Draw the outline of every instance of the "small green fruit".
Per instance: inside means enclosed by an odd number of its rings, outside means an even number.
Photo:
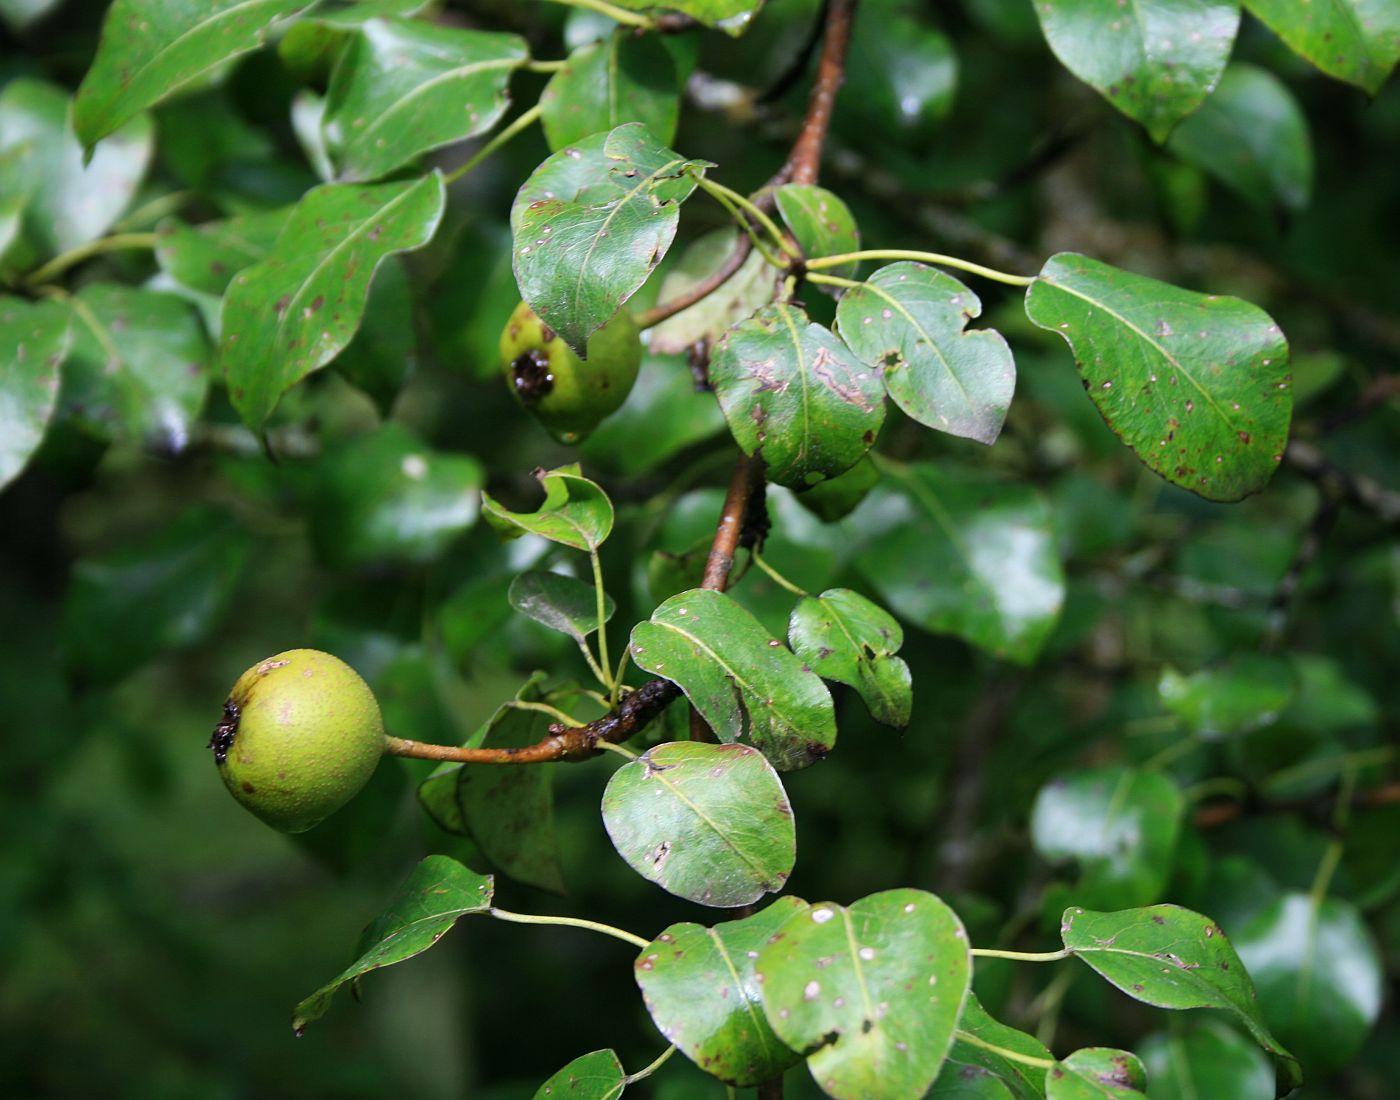
[[[384,750],[385,736],[379,706],[370,688],[352,668],[331,654],[299,648],[277,654],[249,668],[234,684],[210,743],[224,783],[237,800],[266,823],[289,834],[307,831],[348,802],[370,779]]]
[[[635,381],[642,357],[639,329],[631,315],[622,310],[588,339],[586,359],[582,359],[523,301],[513,313],[501,335],[500,348],[503,371],[508,385],[519,401],[560,443],[577,444],[602,421],[624,403]]]

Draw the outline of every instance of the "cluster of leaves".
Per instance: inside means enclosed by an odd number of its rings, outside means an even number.
[[[579,11],[563,28],[569,56],[553,62],[525,34],[458,26],[416,1],[174,5],[115,0],[78,91],[22,75],[0,90],[0,308],[0,486],[75,439],[177,456],[227,445],[220,481],[267,510],[295,510],[320,567],[343,576],[396,574],[429,627],[385,639],[325,602],[320,629],[369,657],[395,730],[463,740],[447,712],[499,631],[515,664],[542,666],[464,742],[508,749],[539,741],[552,721],[614,706],[629,688],[606,650],[610,620],[634,621],[625,660],[678,686],[721,744],[683,741],[684,705],[656,720],[646,750],[611,773],[601,818],[618,855],[640,876],[697,905],[735,909],[782,890],[795,872],[799,821],[781,775],[809,767],[871,723],[902,729],[956,680],[909,655],[900,622],[920,629],[919,653],[965,669],[970,648],[1019,666],[1089,648],[1112,600],[1072,567],[1159,543],[1132,506],[1072,467],[1042,490],[1032,461],[990,459],[959,441],[992,444],[1018,415],[1016,358],[1052,373],[1022,380],[1031,402],[1081,429],[1080,386],[1111,430],[1156,475],[1208,501],[1237,501],[1262,489],[1283,459],[1296,392],[1284,336],[1266,312],[1238,298],[1183,289],[1068,251],[1025,278],[933,253],[860,253],[873,222],[827,188],[788,182],[744,197],[715,178],[729,167],[676,153],[682,87],[704,34],[650,34],[677,14],[741,43],[780,14],[749,0],[616,4],[613,23]],[[658,1032],[713,1078],[754,1086],[803,1061],[831,1097],[1189,1095],[1269,1096],[1299,1084],[1300,1063],[1322,1075],[1352,1059],[1380,1013],[1382,959],[1363,912],[1394,901],[1396,874],[1371,875],[1366,852],[1294,823],[1298,868],[1208,853],[1192,809],[1203,785],[1223,779],[1278,801],[1339,794],[1332,827],[1344,828],[1354,793],[1390,762],[1377,705],[1338,662],[1313,652],[1226,657],[1264,637],[1263,615],[1210,613],[1157,628],[1150,596],[1132,613],[1149,638],[1146,677],[1102,721],[1149,731],[1133,762],[1091,766],[1028,735],[1031,867],[1072,866],[1001,922],[979,920],[979,899],[883,888],[848,905],[783,896],[737,921],[673,924],[640,947],[634,974]],[[621,476],[651,473],[720,435],[765,464],[774,529],[734,595],[699,587],[718,496],[677,486],[655,506],[614,502],[574,464],[543,471],[544,505],[516,512],[519,485],[456,449],[429,447],[401,413],[423,312],[441,346],[449,312],[478,309],[489,322],[518,292],[576,351],[620,309],[682,293],[722,265],[736,238],[731,224],[667,257],[695,192],[714,197],[755,251],[720,291],[655,326],[635,398],[589,442],[586,459]],[[1054,2],[1009,18],[1037,19],[1055,56],[1176,158],[1264,205],[1301,210],[1312,186],[1306,122],[1286,85],[1266,68],[1230,60],[1240,4]],[[78,681],[114,685],[152,659],[210,636],[244,577],[257,526],[211,508],[78,565],[65,608],[65,660]],[[1128,998],[1167,1009],[1217,1009],[1211,1024],[1148,1036],[1129,1051],[1088,1046],[1057,1060],[1040,1040],[993,1019],[1016,1002],[999,962],[973,948],[963,922],[1008,948],[1036,922]],[[416,779],[421,808],[468,862],[549,891],[565,885],[550,769],[446,765]],[[853,67],[851,132],[870,112],[917,143],[951,96],[952,43],[909,12],[870,3],[856,23],[853,59],[897,49],[910,65]],[[364,937],[352,967],[296,1008],[297,1029],[324,1013],[339,985],[426,950],[464,914],[498,915],[491,878],[432,854]],[[276,65],[296,77],[286,119],[307,164],[249,189],[232,169],[262,133],[228,120],[225,149],[182,152],[177,135],[220,109],[237,59],[275,41]],[[1313,10],[1259,0],[1244,7],[1326,73],[1375,93],[1400,56],[1400,24],[1385,7],[1340,2]],[[449,188],[479,161],[438,165],[439,150],[495,131],[532,74],[549,74],[537,102],[497,133],[501,144],[538,120],[549,153],[515,192],[508,229],[454,220]],[[1215,543],[1183,549],[1175,577],[1268,600],[1288,565],[1249,526],[1180,497],[1182,514],[1211,516]],[[635,1078],[608,1049],[564,1067],[540,1092],[615,1097]],[[939,265],[1026,287],[1023,311],[993,303],[997,328],[967,329],[984,303]],[[326,366],[385,414],[366,431],[319,434],[321,414],[341,409]],[[599,549],[620,524],[636,553],[606,592]],[[466,302],[427,302],[462,267],[489,267]],[[677,356],[700,340],[708,346],[707,394],[697,394]],[[1037,329],[1065,340],[1079,372],[1063,370]],[[260,443],[283,457],[285,480],[246,453]],[[463,338],[487,376],[493,335]],[[1201,625],[1216,639],[1201,655],[1176,641]],[[1091,423],[1081,455],[1116,462]],[[578,685],[570,645],[603,692]],[[1364,835],[1384,836],[1389,817],[1366,817]]]

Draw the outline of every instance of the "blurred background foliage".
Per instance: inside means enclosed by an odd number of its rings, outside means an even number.
[[[12,1096],[217,1097],[528,1096],[548,1073],[583,1051],[613,1045],[632,1069],[658,1051],[622,946],[569,931],[467,922],[429,956],[373,977],[299,1041],[290,1036],[290,1006],[346,964],[358,933],[420,856],[438,850],[482,866],[470,843],[437,831],[413,803],[419,763],[386,760],[368,792],[322,827],[297,839],[273,834],[226,797],[204,746],[229,684],[254,660],[294,645],[331,649],[370,678],[398,735],[460,742],[537,668],[561,677],[583,673],[569,641],[509,612],[508,578],[530,565],[570,563],[530,538],[505,545],[461,501],[480,483],[513,507],[533,506],[532,468],[573,460],[520,412],[498,377],[496,338],[515,301],[506,215],[514,190],[548,150],[532,131],[455,186],[447,223],[431,246],[376,283],[372,307],[389,319],[342,363],[288,394],[270,425],[278,465],[264,459],[216,384],[188,436],[140,446],[61,418],[26,472],[0,494],[0,1091]],[[794,894],[845,901],[897,884],[939,891],[963,914],[978,945],[1052,932],[1070,882],[1078,904],[1174,900],[1214,916],[1237,941],[1254,939],[1266,1014],[1311,1070],[1306,1097],[1391,1097],[1400,1069],[1400,1022],[1367,993],[1400,963],[1400,807],[1355,799],[1330,895],[1365,923],[1338,927],[1310,994],[1297,995],[1296,943],[1269,925],[1287,892],[1308,892],[1332,836],[1339,775],[1363,795],[1395,780],[1400,598],[1396,519],[1353,504],[1324,476],[1286,464],[1266,492],[1237,505],[1212,505],[1160,482],[1117,442],[1084,397],[1066,348],[1025,321],[1014,293],[982,288],[986,317],[1012,339],[1021,379],[1004,436],[991,450],[890,420],[884,453],[987,468],[1037,483],[1050,497],[1070,588],[1059,626],[1036,666],[1017,669],[950,639],[907,630],[915,718],[902,739],[873,724],[853,695],[838,694],[841,746],[831,761],[787,778],[799,825]],[[823,180],[851,204],[868,245],[938,249],[1028,272],[1063,247],[1194,288],[1245,296],[1279,319],[1295,351],[1296,437],[1348,474],[1394,484],[1400,447],[1400,88],[1393,79],[1374,100],[1314,72],[1247,16],[1234,55],[1276,82],[1299,108],[1282,168],[1241,181],[1210,133],[1180,134],[1160,148],[1056,63],[1025,0],[969,0],[939,6],[866,2]],[[582,448],[582,462],[619,505],[619,526],[603,553],[619,633],[677,587],[712,531],[733,451],[720,418],[679,357],[651,357],[629,404]],[[155,112],[159,151],[132,209],[170,194],[188,221],[284,206],[317,181],[291,125],[293,96],[325,82],[325,58],[293,35]],[[689,82],[676,148],[718,162],[734,187],[759,187],[780,163],[799,122],[805,82],[785,83],[816,16],[816,0],[771,0],[745,36],[683,35],[667,41]],[[554,771],[565,898],[502,882],[498,894],[510,909],[582,913],[648,934],[697,912],[639,879],[615,857],[596,812],[611,758]],[[1057,1049],[1097,1043],[1151,1052],[1233,1040],[1133,1005],[1086,973],[978,965],[978,993],[1007,1022],[1055,1032]],[[1186,794],[1180,825],[1134,849],[1128,865],[1052,838],[1104,811],[1094,782],[1045,785],[1071,768],[1150,762]],[[0,83],[28,75],[75,87],[94,51],[102,3],[4,1]],[[853,571],[857,524],[822,525],[784,490],[773,490],[770,561],[805,588],[864,583]],[[592,18],[546,4],[449,4],[445,19],[522,31],[546,58],[597,33]],[[791,599],[755,570],[734,591],[766,623],[783,624]],[[146,254],[104,256],[80,277],[140,281],[156,272]],[[720,1096],[678,1058],[647,1095]],[[687,240],[724,223],[717,209],[693,205],[682,225]],[[520,75],[518,97],[527,104],[546,78]]]

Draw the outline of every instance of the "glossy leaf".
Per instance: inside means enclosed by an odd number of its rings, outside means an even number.
[[[791,614],[788,638],[793,651],[820,677],[855,687],[876,720],[902,730],[908,723],[912,705],[911,677],[907,664],[895,655],[903,643],[903,633],[896,620],[882,608],[850,589],[829,589],[817,597],[802,597]]]
[[[57,404],[62,363],[67,356],[71,337],[68,315],[57,303],[44,302],[31,304],[19,298],[5,297],[0,298],[0,490],[20,474],[42,441]]]
[[[23,236],[42,258],[69,250],[103,235],[132,201],[150,162],[154,144],[151,120],[144,115],[130,119],[87,164],[69,121],[69,99],[63,88],[36,79],[21,77],[8,81],[0,95],[0,152],[13,151],[14,160],[6,164],[4,190],[29,196],[22,215]]]
[[[1065,580],[1055,549],[1051,514],[1045,500],[1029,485],[998,482],[950,467],[921,464],[888,474],[852,518],[863,538],[855,563],[887,607],[895,608],[902,618],[933,632],[952,634],[993,653],[1023,664],[1032,662],[1052,630],[1064,598]]]
[[[599,628],[595,587],[570,576],[539,570],[532,570],[520,574],[512,580],[508,593],[509,604],[517,611],[550,628],[567,634],[581,642]],[[610,620],[615,611],[615,604],[611,597],[604,596],[604,622]]]
[[[808,908],[802,900],[784,896],[752,916],[707,927],[692,923],[672,924],[637,958],[635,975],[648,1010],[662,1035],[707,1073],[737,1087],[754,1086],[776,1075],[802,1059],[775,1036],[763,1009],[763,989],[755,975],[755,961],[772,934],[793,915]]]
[[[1141,123],[1159,144],[1177,123],[1199,107],[1218,82],[1232,48],[1240,18],[1238,0],[1136,0],[1129,6],[1113,0],[1048,0],[1034,6],[1052,51],[1069,70],[1096,89],[1121,112]]]
[[[1400,10],[1388,0],[1319,0],[1313,4],[1295,0],[1243,0],[1247,9],[1281,38],[1292,49],[1330,76],[1360,86],[1373,95],[1377,94],[1400,58]]]
[[[877,371],[858,362],[842,342],[795,306],[779,302],[765,307],[724,334],[711,355],[709,379],[736,441],[747,454],[762,454],[770,480],[799,489],[846,472],[868,452],[884,419],[883,393]]]
[[[767,893],[781,890],[795,863],[795,830],[791,806],[776,773],[760,752],[747,746],[678,742],[658,745],[616,771],[607,785],[602,804],[603,822],[619,854],[639,874],[673,894],[701,904],[725,909],[751,904]]]
[[[645,281],[672,243],[679,220],[679,206],[696,187],[694,176],[705,165],[685,159],[657,140],[641,123],[628,123],[605,134],[595,134],[555,153],[538,167],[518,192],[511,213],[514,270],[523,299],[577,352],[584,354],[588,337],[618,311]]]
[[[222,296],[232,279],[238,272],[267,258],[291,212],[289,208],[249,213],[192,226],[174,218],[165,219],[158,228],[157,260],[162,270],[180,287],[206,295]]]
[[[1147,465],[1166,479],[1211,500],[1233,501],[1261,489],[1279,463],[1287,440],[1292,405],[1287,343],[1277,325],[1261,309],[1235,298],[1193,293],[1071,253],[1062,253],[1049,259],[1025,297],[1027,314],[1036,325],[1059,333],[1073,350],[1087,392],[1110,427]]]
[[[636,665],[679,685],[722,742],[746,742],[758,748],[780,770],[795,770],[827,756],[836,740],[834,706],[828,690],[817,674],[804,667],[803,661],[769,635],[762,625],[731,597],[721,593],[697,589],[676,594],[657,607],[650,619],[635,626],[631,636],[631,652]]]
[[[805,257],[811,259],[857,251],[860,246],[859,231],[851,211],[837,195],[823,188],[805,184],[785,184],[772,192],[778,210]],[[853,277],[858,266],[855,262],[828,270],[831,275],[847,278]]]
[[[424,153],[482,133],[494,126],[509,105],[507,87],[511,74],[528,58],[528,46],[519,35],[465,29],[402,19],[371,19],[360,27],[335,67],[328,92],[324,125],[340,177],[352,180],[377,179]]]
[[[1216,89],[1199,110],[1174,130],[1166,146],[1175,156],[1212,174],[1255,206],[1267,208],[1274,204],[1296,212],[1307,205],[1313,182],[1313,156],[1307,121],[1298,103],[1284,83],[1268,71],[1242,62],[1229,65]]]
[[[619,28],[603,40],[572,51],[564,67],[553,76],[540,97],[541,121],[550,149],[556,151],[596,133],[610,131],[624,123],[642,123],[661,143],[668,144],[674,139],[679,116],[679,89],[675,63],[658,35],[637,35],[628,28]]]
[[[308,0],[206,0],[202,4],[163,3],[158,0],[114,0],[105,17],[97,53],[74,99],[74,126],[82,145],[91,147],[147,108],[229,60],[260,47],[274,28],[308,6]]]
[[[1231,1028],[1217,1021],[1207,1021],[1184,1033],[1159,1032],[1149,1036],[1139,1044],[1138,1051],[1148,1074],[1148,1095],[1154,1100],[1199,1100],[1204,1097],[1229,1097],[1233,1100],[1273,1100],[1275,1093],[1273,1070],[1267,1058],[1247,1039]]]
[[[554,812],[553,769],[541,767],[510,767],[448,763],[437,768],[418,788],[418,799],[425,811],[445,831],[469,837],[501,873],[518,882],[559,893],[565,892]],[[547,735],[550,716],[504,703],[465,743],[470,747],[517,748],[531,745]],[[536,702],[542,700],[543,673],[537,673],[516,692],[516,701]]]
[[[1259,1007],[1270,1026],[1295,1051],[1310,1075],[1322,1075],[1347,1064],[1358,1053],[1379,1016],[1383,985],[1381,954],[1359,910],[1342,898],[1326,898],[1317,903],[1303,893],[1290,893],[1274,901],[1240,930],[1236,938],[1237,949],[1253,977],[1259,994]]]
[[[284,392],[307,375],[327,364],[346,347],[358,328],[375,271],[387,256],[421,247],[433,237],[446,201],[440,175],[418,179],[372,185],[332,184],[313,189],[297,204],[268,258],[239,273],[231,283],[223,304],[221,354],[232,402],[248,426],[259,431]]]
[[[821,902],[792,915],[761,951],[754,965],[762,983],[765,1010],[776,1034],[790,1047],[806,1053],[809,1071],[825,1093],[837,1100],[900,1100],[921,1096],[932,1085],[949,1050],[969,988],[972,966],[966,934],[957,915],[935,896],[910,888],[875,893],[847,907]]]
[[[336,991],[346,982],[358,980],[370,971],[414,957],[436,944],[463,915],[484,912],[492,906],[493,884],[492,877],[478,875],[449,857],[430,854],[415,867],[387,908],[364,930],[357,948],[358,958],[342,973],[296,1006],[291,1024],[298,1033],[326,1012]]]
[[[390,416],[400,393],[418,365],[414,320],[414,298],[404,261],[391,256],[381,266],[376,276],[358,328],[348,345],[333,362],[333,369],[373,401],[384,418]]]
[[[943,1078],[959,1073],[983,1079],[989,1078],[1001,1083],[1007,1095],[1019,1100],[1038,1100],[1045,1096],[1045,1070],[1031,1062],[1010,1057],[968,1040],[964,1035],[1029,1059],[1050,1060],[1051,1054],[1038,1039],[1005,1025],[989,1016],[974,994],[969,993],[958,1027],[957,1037],[945,1063]],[[958,1094],[948,1091],[950,1099]],[[942,1095],[935,1089],[935,1096]]]
[[[1109,1048],[1086,1048],[1075,1051],[1046,1072],[1047,1100],[1129,1100],[1133,1097],[1142,1097],[1146,1079],[1142,1064],[1133,1053]]]
[[[61,389],[61,405],[64,413],[101,438],[127,440],[177,454],[184,449],[205,399],[209,381],[208,366],[212,353],[199,320],[189,304],[176,296],[110,283],[90,283],[68,300],[73,339]]]
[[[1243,653],[1225,665],[1204,668],[1186,676],[1169,667],[1163,670],[1158,686],[1159,697],[1166,708],[1178,717],[1188,731],[1207,738],[1245,733],[1274,724],[1297,692],[1295,673],[1287,660],[1265,654]]]
[[[312,541],[323,561],[334,566],[362,566],[400,562],[424,564],[437,559],[477,518],[483,470],[476,460],[461,454],[434,451],[403,426],[389,421],[373,431],[331,447],[318,460],[310,512]]]
[[[1094,912],[1077,907],[1066,910],[1061,929],[1064,945],[1118,989],[1143,1003],[1169,1009],[1216,1008],[1233,1015],[1275,1061],[1281,1095],[1302,1081],[1298,1061],[1275,1039],[1264,1022],[1253,983],[1222,929],[1207,917],[1170,904],[1109,913]]]
[[[227,615],[252,542],[242,528],[227,515],[202,507],[188,510],[172,523],[131,544],[100,556],[77,561],[64,608],[62,637],[66,668],[81,682],[102,685],[114,684],[159,654],[193,645],[209,637]]]
[[[838,131],[848,132],[878,153],[881,141],[897,143],[916,149],[935,138],[937,125],[953,107],[959,79],[959,60],[952,41],[922,13],[904,4],[878,3],[858,7],[846,69],[846,82],[835,106],[835,123]]]
[[[1039,854],[1052,861],[1077,860],[1082,877],[1073,894],[1091,905],[1125,907],[1155,902],[1163,895],[1172,867],[1186,801],[1177,786],[1164,774],[1114,766],[1073,772],[1051,780],[1038,793],[1031,816],[1032,841]]]
[[[606,540],[612,529],[614,518],[613,506],[607,496],[597,484],[582,476],[575,464],[548,471],[538,470],[534,473],[545,491],[545,498],[538,510],[532,513],[510,512],[488,495],[483,494],[483,507],[489,521],[512,538],[527,532],[579,550],[594,551]]]
[[[685,354],[700,340],[716,341],[729,328],[750,316],[773,299],[781,274],[756,251],[751,251],[738,270],[714,292],[650,330],[650,349],[656,353]],[[717,230],[703,236],[688,247],[662,280],[660,299],[668,302],[700,283],[720,267],[736,247],[736,235],[729,230]]]
[[[534,1100],[612,1100],[622,1095],[626,1084],[626,1076],[615,1052],[610,1049],[593,1052],[576,1058],[552,1076],[536,1091]]]
[[[864,363],[880,371],[891,398],[905,413],[926,426],[991,445],[999,435],[1015,388],[1015,364],[1005,339],[995,330],[964,331],[967,321],[981,313],[980,299],[962,283],[937,269],[904,261],[880,269],[859,287],[851,288],[842,298],[837,314],[840,335]]]

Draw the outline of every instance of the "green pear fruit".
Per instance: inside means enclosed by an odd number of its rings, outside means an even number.
[[[347,803],[370,779],[385,748],[385,735],[379,705],[370,688],[354,670],[334,656],[317,650],[299,649],[282,652],[251,667],[239,677],[224,705],[224,713],[209,743],[226,787],[241,804],[269,825],[288,833],[305,832]]]
[[[503,372],[509,387],[521,404],[562,444],[580,443],[601,421],[624,403],[635,381],[642,357],[640,334],[633,317],[623,310],[589,337],[586,360],[581,358],[523,301],[512,314],[501,335],[500,348]]]

